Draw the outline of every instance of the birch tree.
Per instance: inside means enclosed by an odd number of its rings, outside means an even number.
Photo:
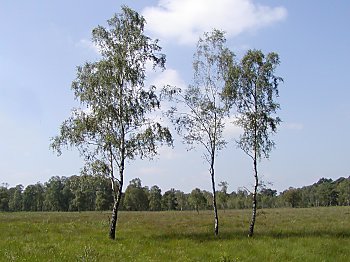
[[[233,66],[234,55],[225,45],[226,40],[222,31],[214,30],[212,32],[206,33],[199,40],[197,46],[197,50],[194,56],[193,66],[194,72],[194,83],[184,90],[174,87],[166,87],[164,93],[176,104],[167,112],[177,131],[183,138],[184,142],[188,144],[190,149],[200,145],[203,149],[203,156],[209,165],[209,174],[211,179],[213,198],[214,220],[214,232],[217,236],[219,229],[219,221],[217,211],[215,181],[215,160],[218,152],[224,148],[226,144],[223,134],[227,112],[227,108],[222,99],[222,92],[228,78],[229,69]]]
[[[108,28],[99,26],[92,30],[92,38],[94,43],[100,50],[102,57],[99,61],[85,64],[78,67],[76,80],[72,84],[72,89],[77,100],[81,103],[82,107],[77,109],[73,109],[72,116],[61,124],[59,135],[53,138],[51,147],[60,154],[62,147],[68,146],[77,147],[85,160],[87,169],[91,169],[95,173],[109,176],[114,195],[114,201],[110,225],[109,237],[114,240],[119,208],[124,182],[124,172],[127,159],[132,160],[137,157],[144,158],[151,158],[157,154],[157,149],[160,144],[172,145],[172,138],[168,128],[164,127],[159,123],[152,121],[148,114],[160,108],[160,103],[154,87],[145,88],[144,84],[146,76],[146,63],[153,63],[153,68],[158,67],[164,70],[165,55],[161,54],[161,48],[158,44],[158,40],[153,40],[144,34],[145,19],[130,8],[123,6],[121,14],[115,14],[108,22]]]
[[[254,187],[252,197],[253,210],[249,230],[249,236],[253,236],[255,222],[256,218],[257,200],[257,193],[259,182],[258,163],[262,157],[269,158],[269,154],[275,145],[274,141],[271,139],[271,135],[277,132],[277,127],[280,123],[281,119],[275,115],[280,106],[275,100],[279,96],[278,85],[283,79],[275,75],[275,71],[280,62],[279,57],[276,53],[270,53],[265,56],[260,50],[249,50],[238,65],[231,70],[230,77],[231,81],[226,87],[224,93],[227,100],[232,102],[237,113],[235,124],[242,128],[243,132],[238,141],[238,146],[253,160],[254,174]]]

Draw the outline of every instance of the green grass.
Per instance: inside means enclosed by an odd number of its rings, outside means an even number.
[[[198,216],[197,212],[121,212],[118,225],[117,238],[114,242],[108,239],[108,225],[109,213],[90,212],[76,213],[0,213],[0,261],[304,261],[350,261],[350,207],[330,207],[328,208],[293,209],[269,209],[259,210],[254,238],[247,238],[250,215],[250,210],[232,210],[219,213],[220,225],[220,232],[218,237],[213,236],[213,217],[210,211],[201,212]]]

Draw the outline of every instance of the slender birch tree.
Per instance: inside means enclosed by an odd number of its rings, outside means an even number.
[[[243,132],[238,141],[238,146],[253,160],[254,174],[254,188],[252,196],[253,211],[249,229],[249,236],[253,236],[255,222],[256,218],[257,200],[257,192],[259,184],[258,163],[262,157],[269,158],[269,154],[275,145],[274,141],[271,139],[271,135],[277,132],[277,127],[282,120],[276,116],[276,112],[281,106],[274,100],[279,96],[278,85],[283,79],[275,75],[275,71],[280,62],[279,57],[276,53],[270,53],[265,56],[260,50],[249,50],[238,65],[234,67],[230,74],[231,81],[226,87],[224,93],[227,100],[232,102],[237,113],[235,124],[242,128]]]
[[[157,154],[158,145],[165,143],[171,146],[172,142],[171,134],[167,128],[158,123],[151,120],[148,114],[159,108],[160,102],[153,87],[146,89],[144,83],[146,76],[146,63],[150,61],[156,67],[164,69],[165,59],[157,40],[154,41],[144,34],[145,19],[130,8],[123,6],[121,14],[114,15],[108,22],[108,28],[100,26],[92,30],[92,38],[94,43],[100,50],[102,57],[99,61],[86,64],[77,68],[77,76],[72,85],[75,97],[83,106],[79,109],[73,109],[72,116],[61,124],[59,136],[53,137],[51,147],[60,154],[62,147],[69,146],[78,148],[86,163],[86,167],[97,173],[107,175],[110,179],[114,195],[114,203],[110,225],[109,238],[115,239],[116,227],[119,207],[123,189],[125,164],[127,159],[132,160],[137,156],[142,158],[146,157],[151,158]]]
[[[203,38],[199,38],[193,64],[194,74],[194,84],[183,90],[179,88],[169,87],[165,88],[164,92],[176,105],[168,111],[168,115],[175,126],[177,131],[183,138],[185,143],[189,145],[191,150],[198,145],[202,146],[204,159],[208,162],[212,188],[214,216],[214,232],[217,236],[219,229],[219,221],[217,211],[215,181],[215,159],[219,151],[225,147],[226,143],[223,136],[223,132],[225,124],[225,118],[228,112],[226,105],[221,96],[227,80],[230,67],[232,67],[234,62],[234,55],[225,45],[226,40],[222,31],[218,30],[213,30],[212,32],[204,34]]]

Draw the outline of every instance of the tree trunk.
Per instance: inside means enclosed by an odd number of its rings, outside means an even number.
[[[109,238],[113,240],[115,239],[116,231],[116,227],[117,223],[119,206],[121,201],[122,191],[123,186],[124,170],[124,159],[122,159],[119,172],[119,184],[117,192],[116,193],[116,188],[115,184],[113,184],[114,188],[114,203],[112,212],[112,216],[110,224],[110,227]],[[115,183],[113,180],[112,183]]]
[[[215,183],[214,174],[214,159],[215,155],[213,154],[212,153],[211,162],[211,166],[210,170],[211,176],[212,185],[213,195],[213,202],[214,216],[215,220],[214,229],[215,236],[219,235],[218,234],[219,228],[219,223],[217,210],[216,197]]]
[[[255,182],[253,196],[253,209],[251,221],[249,231],[248,237],[252,237],[254,233],[254,229],[256,217],[257,203],[257,198],[258,180],[258,176],[257,163],[257,159],[255,154],[254,165],[254,172]]]
[[[113,197],[115,198],[112,212],[112,216],[110,224],[109,238],[113,240],[115,239],[116,230],[116,226],[118,217],[118,211],[120,203],[122,192],[121,187],[118,189],[117,196]]]

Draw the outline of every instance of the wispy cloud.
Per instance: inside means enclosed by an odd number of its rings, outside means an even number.
[[[186,86],[185,82],[184,81],[181,77],[177,70],[170,68],[169,68],[164,71],[159,73],[154,73],[152,76],[151,81],[150,79],[151,84],[155,85],[156,87],[160,88],[167,85],[175,86],[181,88],[185,88]]]
[[[226,141],[229,141],[233,139],[237,139],[242,132],[243,131],[242,128],[234,124],[235,117],[226,117],[224,120],[225,127],[223,133],[224,138],[228,140]]]
[[[256,4],[251,0],[208,0],[204,1],[200,0],[159,0],[158,5],[151,7],[147,7],[142,11],[147,21],[147,28],[155,34],[159,38],[167,40],[175,40],[182,44],[191,44],[197,41],[199,36],[205,31],[209,31],[216,27],[227,32],[228,37],[234,37],[244,32],[261,28],[285,19],[287,15],[287,10],[283,7],[272,7]]]
[[[76,43],[76,46],[81,48],[90,49],[88,50],[92,51],[97,54],[101,54],[101,51],[98,46],[93,43],[92,41],[85,39],[80,39],[79,42]]]

